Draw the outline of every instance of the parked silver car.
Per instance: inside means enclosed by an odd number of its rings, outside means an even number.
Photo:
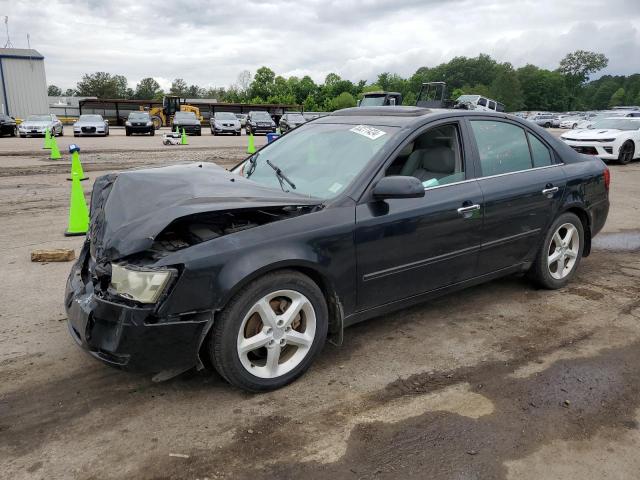
[[[235,114],[236,118],[240,121],[242,129],[243,128],[246,126],[246,123],[248,115],[246,114]]]
[[[74,137],[85,136],[91,136],[96,135],[109,136],[109,124],[100,114],[85,114],[80,116],[77,122],[73,124]]]
[[[530,116],[527,120],[537,124],[546,128],[551,128],[554,124],[559,124],[558,120],[558,116],[553,114],[538,114],[531,117]]]
[[[52,114],[40,114],[38,115],[29,115],[26,120],[19,125],[18,129],[20,137],[23,138],[30,136],[44,136],[47,128],[48,128],[52,135],[59,136],[63,136],[63,125],[56,115]]]
[[[236,135],[241,135],[241,121],[237,118],[235,114],[228,112],[216,112],[210,120],[210,126],[212,135],[216,135],[226,133]]]

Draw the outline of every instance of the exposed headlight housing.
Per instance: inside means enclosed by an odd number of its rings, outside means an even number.
[[[171,269],[155,269],[155,270],[126,267],[122,265],[112,264],[112,270],[110,287],[119,295],[125,298],[148,304],[156,303],[166,288],[171,278],[176,272]]]

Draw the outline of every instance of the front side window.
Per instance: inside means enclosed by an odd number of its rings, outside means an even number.
[[[487,99],[482,97],[480,97],[477,103],[482,106],[487,106]]]
[[[342,124],[318,124],[311,123],[303,125],[265,147],[235,168],[233,172],[263,185],[312,197],[326,199],[336,196],[345,189],[389,139],[399,130],[395,127]],[[275,169],[279,169],[293,184],[295,188],[281,176],[277,175]]]
[[[390,176],[394,175],[413,176],[420,180],[425,188],[433,187],[461,181],[465,179],[464,166],[461,151],[460,136],[456,125],[450,124],[432,128],[423,133],[403,147],[399,154],[387,169],[385,175]]]
[[[524,129],[509,123],[485,120],[471,120],[471,125],[479,153],[482,173],[483,177],[530,169],[532,164],[528,143]]]

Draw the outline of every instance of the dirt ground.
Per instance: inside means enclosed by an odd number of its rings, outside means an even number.
[[[28,260],[33,248],[81,247],[82,237],[65,238],[69,184],[66,179],[70,161],[49,161],[39,148],[42,139],[0,139],[0,306],[0,479],[216,479],[220,478],[447,479],[637,479],[640,464],[640,161],[624,167],[612,165],[612,207],[607,225],[570,287],[552,292],[534,289],[524,278],[510,277],[349,328],[342,347],[327,345],[317,363],[297,383],[273,393],[253,395],[232,388],[212,372],[189,372],[162,384],[100,364],[78,349],[68,334],[62,300],[69,263],[36,264]],[[229,167],[243,157],[245,137],[233,139],[203,136],[187,148],[137,143],[140,139],[113,135],[108,139],[80,139],[87,192],[96,176],[112,170],[189,161],[213,161]]]

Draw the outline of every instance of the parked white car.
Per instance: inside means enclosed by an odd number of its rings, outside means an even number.
[[[567,117],[561,118],[559,123],[559,127],[565,129],[577,129],[579,124],[586,120],[586,116],[569,116]]]
[[[561,135],[561,139],[579,153],[596,156],[603,160],[616,160],[622,164],[626,164],[637,158],[640,158],[640,118],[634,117],[610,117],[595,121],[590,129],[572,130]]]
[[[52,136],[64,136],[63,126],[60,120],[53,114],[41,114],[37,115],[29,115],[26,120],[21,123],[18,127],[20,137],[23,138],[30,136],[44,136],[47,128],[48,128]]]
[[[109,136],[109,126],[108,121],[98,114],[85,114],[80,116],[77,122],[73,126],[74,136],[76,137],[88,135],[94,135]]]

